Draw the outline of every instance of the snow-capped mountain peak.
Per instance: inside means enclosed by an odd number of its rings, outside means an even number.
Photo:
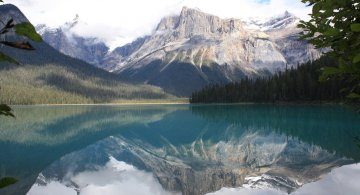
[[[73,20],[65,23],[57,28],[51,28],[44,24],[37,25],[36,28],[37,31],[43,38],[47,43],[62,53],[85,61],[96,66],[100,66],[102,60],[109,50],[105,43],[94,37],[83,37],[76,34],[75,29],[80,25],[86,24],[81,21],[78,13]]]
[[[66,31],[75,31],[82,23],[78,16],[71,22],[66,23],[67,28],[61,28],[59,32],[49,33],[43,37],[45,41],[65,54],[82,59],[94,65],[118,74],[123,78],[132,81],[141,82],[158,86],[173,94],[181,96],[188,96],[192,92],[209,84],[236,81],[246,77],[266,76],[289,67],[319,58],[321,53],[308,43],[297,39],[300,30],[295,26],[299,20],[296,16],[286,11],[282,14],[268,19],[255,18],[248,20],[229,18],[224,19],[214,15],[202,12],[198,9],[184,7],[179,14],[163,18],[151,34],[137,39],[133,42],[117,48],[110,52],[104,44],[87,44],[92,40],[74,35],[70,41],[67,37]],[[47,28],[38,28],[43,30]]]
[[[285,12],[276,16],[268,18],[250,18],[246,20],[244,20],[244,28],[249,29],[251,29],[263,31],[270,31],[274,30],[283,29],[290,27],[295,27],[298,23],[300,20],[298,17],[291,13],[287,11],[285,11]]]
[[[60,28],[65,29],[71,29],[75,27],[75,26],[79,24],[80,20],[80,18],[78,14],[76,14],[76,15],[72,21],[68,22],[67,22]]]

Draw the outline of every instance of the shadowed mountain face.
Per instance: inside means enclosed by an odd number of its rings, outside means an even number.
[[[126,82],[117,75],[108,72],[90,65],[85,62],[62,54],[44,42],[30,42],[36,50],[32,51],[25,51],[5,46],[1,46],[0,51],[12,57],[22,64],[18,66],[13,64],[1,63],[0,68],[1,87],[0,90],[0,102],[11,104],[25,104],[66,103],[80,103],[109,102],[122,99],[138,99],[155,98],[155,99],[171,97],[159,88],[147,85],[138,85]],[[0,5],[0,17],[5,20],[13,18],[15,23],[28,22],[27,19],[18,8],[13,5]],[[6,37],[6,40],[21,39],[27,41],[25,37],[15,37],[12,35]]]
[[[343,108],[330,106],[282,106],[260,105],[216,106],[143,106],[131,107],[127,106],[111,107],[107,106],[23,107],[16,107],[15,112],[20,120],[1,119],[0,136],[0,145],[4,152],[0,154],[0,164],[4,173],[20,179],[19,183],[0,192],[2,194],[25,194],[32,186],[33,195],[38,190],[52,194],[48,191],[54,185],[75,192],[95,192],[102,189],[117,194],[135,185],[132,190],[156,189],[144,194],[162,193],[203,194],[219,190],[224,187],[240,187],[246,184],[254,187],[269,186],[285,192],[292,192],[307,183],[315,181],[336,167],[357,162],[360,158],[358,149],[353,141],[353,137],[360,134],[359,116],[352,112]],[[255,177],[259,179],[254,182]]]

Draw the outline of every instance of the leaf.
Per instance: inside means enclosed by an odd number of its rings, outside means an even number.
[[[1,178],[0,181],[0,188],[3,188],[16,183],[18,180],[14,178],[10,177],[3,177],[5,178]]]
[[[29,50],[34,50],[34,49],[30,43],[28,42],[12,42],[4,41],[0,41],[0,43],[4,44],[8,46],[20,49]]]
[[[306,26],[304,24],[300,23],[296,26],[299,28],[305,28]]]
[[[354,23],[356,24],[351,24],[351,25],[350,28],[351,26],[351,31],[356,32],[360,32],[360,23]]]
[[[37,33],[34,27],[31,23],[27,22],[23,22],[25,23],[22,23],[15,25],[15,32],[19,35],[27,37],[34,41],[39,42],[43,41],[42,40],[42,37]]]
[[[324,81],[330,77],[338,74],[341,72],[338,68],[332,67],[324,67],[322,71],[322,73],[320,77],[320,81]]]
[[[5,28],[13,28],[14,26],[13,21],[15,20],[11,19],[10,19],[5,26],[7,27]]]
[[[319,3],[318,3],[314,5],[312,9],[312,13],[315,14],[319,13],[320,9],[321,11],[322,5]]]
[[[19,65],[21,64],[14,59],[9,56],[5,55],[4,53],[0,52],[0,62],[3,61],[4,62],[8,62],[13,63]]]
[[[360,62],[360,54],[357,54],[353,59],[353,63],[356,64],[356,63]]]
[[[9,105],[4,104],[0,104],[0,110],[3,111],[7,111],[8,112],[13,110],[8,106]]]
[[[12,112],[13,110],[8,105],[4,104],[0,104],[0,115],[11,116],[11,117],[15,117],[13,113]]]
[[[337,29],[335,28],[330,28],[324,32],[323,35],[328,36],[336,36],[341,32]]]
[[[352,99],[360,99],[360,95],[356,93],[350,93],[347,97],[347,98]]]

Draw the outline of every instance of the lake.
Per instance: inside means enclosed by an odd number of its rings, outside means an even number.
[[[46,195],[133,194],[154,194],[158,195],[169,194],[274,194],[360,194],[360,165],[356,164],[360,158],[360,150],[354,137],[360,136],[360,116],[349,108],[339,106],[317,105],[280,105],[241,104],[237,105],[133,105],[111,106],[14,106],[16,119],[0,117],[0,177],[11,176],[19,180],[16,184],[0,190],[1,195]]]

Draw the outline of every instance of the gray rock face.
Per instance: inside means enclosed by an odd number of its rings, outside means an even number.
[[[246,20],[243,21],[245,28],[250,29],[254,29],[264,31],[268,31],[272,30],[281,29],[292,27],[295,27],[296,25],[300,20],[299,18],[292,14],[287,11],[286,10],[283,14],[272,17],[264,20],[265,19],[255,18],[250,18]]]
[[[236,19],[223,19],[197,10],[184,7],[179,16],[164,17],[151,35],[137,40],[112,52],[105,58],[102,67],[107,70],[117,73],[128,79],[160,86],[169,92],[181,96],[188,96],[193,91],[209,84],[236,81],[247,76],[251,77],[268,75],[285,69],[287,65],[292,66],[319,58],[321,53],[306,42],[297,40],[300,29],[295,28],[299,19],[287,12],[282,15],[263,22],[246,22]]]
[[[77,15],[74,20],[71,22],[66,23],[62,26],[58,28],[50,28],[43,24],[36,26],[37,32],[43,37],[44,41],[57,50],[64,54],[87,62],[95,66],[99,67],[103,59],[107,53],[109,49],[104,43],[100,41],[95,38],[85,38],[77,35],[71,32],[71,29],[77,25],[79,17]]]
[[[94,38],[84,38],[69,32],[78,23],[78,18],[56,29],[51,29],[41,24],[36,28],[46,42],[64,54],[80,59],[103,69],[119,74],[122,78],[132,81],[160,86],[168,92],[180,96],[189,96],[193,91],[210,84],[237,81],[245,77],[253,77],[270,75],[274,73],[308,61],[318,60],[324,50],[317,50],[307,42],[298,40],[300,30],[296,26],[300,19],[287,11],[283,14],[264,21],[254,19],[250,20],[228,19],[222,19],[216,16],[204,13],[199,10],[184,7],[179,15],[166,17],[162,19],[152,34],[138,39],[126,45],[117,48],[110,52],[108,47]]]

